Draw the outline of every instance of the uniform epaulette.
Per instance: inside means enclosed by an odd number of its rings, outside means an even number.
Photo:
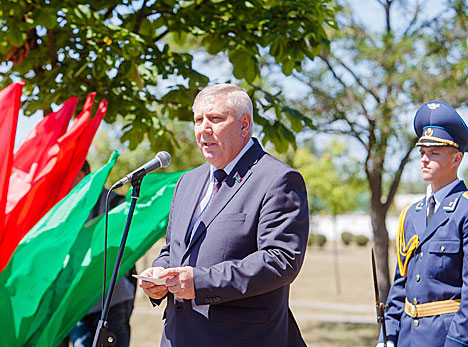
[[[401,276],[406,276],[407,270],[407,266],[410,258],[413,252],[417,247],[419,243],[418,235],[413,235],[406,245],[406,242],[404,232],[404,223],[407,211],[414,205],[410,205],[403,210],[400,215],[399,221],[398,232],[396,239],[397,256],[398,264]],[[402,258],[402,257],[405,257],[404,264]],[[418,203],[417,207],[421,203]]]

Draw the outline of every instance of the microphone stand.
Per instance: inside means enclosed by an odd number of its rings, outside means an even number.
[[[101,315],[94,338],[92,347],[104,347],[113,346],[116,341],[116,335],[107,330],[108,325],[107,318],[109,312],[111,299],[113,295],[118,273],[123,255],[128,234],[136,203],[136,202],[140,196],[140,190],[142,178],[141,178],[131,182],[133,189],[131,197],[131,202],[124,231],[122,237],[111,280]]]

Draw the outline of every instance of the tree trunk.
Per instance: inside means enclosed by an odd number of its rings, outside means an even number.
[[[380,300],[385,303],[390,287],[390,280],[388,260],[388,233],[385,222],[386,218],[386,209],[380,202],[375,201],[375,199],[371,199],[371,209],[370,213],[375,245],[377,276],[379,288]]]

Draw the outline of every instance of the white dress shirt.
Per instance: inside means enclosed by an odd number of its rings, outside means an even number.
[[[213,173],[216,169],[214,166],[210,165],[210,175],[208,188],[205,194],[197,206],[191,221],[189,230],[191,231],[195,224],[198,218],[208,203],[211,197],[214,187],[214,177]],[[248,142],[240,152],[224,169],[227,175],[229,175],[243,155],[254,145],[254,143],[251,137]],[[196,311],[208,318],[209,304],[203,305],[197,305],[192,298],[192,308]]]
[[[439,207],[441,203],[445,198],[451,191],[460,181],[457,177],[455,180],[444,187],[440,189],[436,192],[432,194],[432,186],[430,183],[427,187],[426,196],[426,206],[428,206],[429,200],[432,195],[434,195],[435,203],[435,208],[434,213],[436,212]],[[428,208],[426,208],[426,214],[428,214]]]

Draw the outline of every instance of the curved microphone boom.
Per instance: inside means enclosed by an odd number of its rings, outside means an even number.
[[[133,182],[142,179],[146,174],[159,168],[164,168],[168,166],[171,162],[171,157],[169,153],[165,151],[160,151],[162,152],[158,152],[154,158],[139,168],[127,175],[117,182],[112,186],[111,190],[118,188],[129,182]]]

